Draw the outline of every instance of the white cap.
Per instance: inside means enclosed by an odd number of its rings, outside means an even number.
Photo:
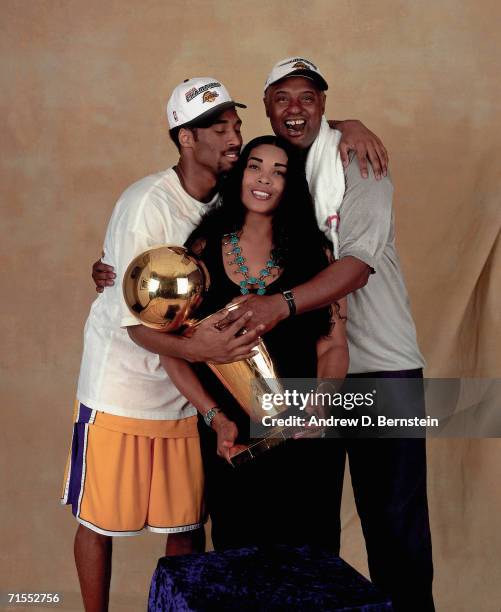
[[[310,79],[315,82],[321,91],[328,90],[328,85],[325,79],[317,67],[310,61],[304,58],[298,57],[290,57],[276,63],[269,75],[265,83],[264,92],[272,84],[290,76],[301,76]]]
[[[244,104],[233,101],[226,88],[222,84],[212,77],[196,77],[185,81],[176,87],[172,93],[167,105],[167,117],[170,129],[172,129],[205,120],[218,115],[228,108],[236,107],[247,108]]]

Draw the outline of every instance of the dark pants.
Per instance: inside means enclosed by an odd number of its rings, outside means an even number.
[[[233,468],[217,457],[214,433],[204,425],[200,429],[206,476],[206,492],[208,509],[212,519],[212,538],[215,549],[235,548],[253,544],[277,543],[318,545],[339,554],[340,534],[340,509],[345,459],[347,454],[356,503],[365,537],[371,580],[391,596],[397,611],[428,612],[434,610],[431,588],[433,573],[426,489],[426,452],[424,439],[355,439],[351,438],[290,441],[238,468]],[[414,384],[411,403],[404,383],[394,387],[393,414],[424,415],[423,395],[416,401]],[[367,378],[420,378],[421,370],[409,372],[371,373]],[[358,390],[361,375],[354,377]]]
[[[290,440],[247,463],[235,468],[216,456],[215,435],[204,425],[206,431],[201,430],[201,435],[206,476],[206,502],[212,521],[212,540],[216,550],[254,545],[279,544],[301,545],[306,543],[330,549],[338,553],[340,544],[340,507],[343,477],[344,450],[341,446],[329,449],[329,441],[317,440]]]
[[[423,612],[434,610],[431,590],[433,573],[426,490],[425,439],[383,439],[379,440],[351,440],[346,442],[349,465],[357,509],[360,518],[365,539],[371,580],[384,591],[391,595],[396,610]]]
[[[365,539],[370,573],[373,582],[392,597],[394,608],[399,611],[429,612],[434,610],[432,591],[433,568],[426,485],[426,447],[424,438],[389,438],[385,439],[343,439],[348,457],[354,495]],[[424,395],[421,383],[422,374],[421,370],[400,372],[384,372],[350,376],[347,385],[354,383],[359,392],[364,379],[390,378],[387,388],[385,412],[395,416],[424,416]],[[410,379],[407,386],[405,379]]]

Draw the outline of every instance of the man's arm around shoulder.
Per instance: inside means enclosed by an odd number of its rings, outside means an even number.
[[[327,306],[366,285],[372,272],[377,270],[378,259],[382,256],[390,232],[392,220],[392,203],[393,187],[389,175],[377,180],[369,165],[369,176],[365,179],[360,175],[359,162],[356,155],[352,152],[349,164],[345,170],[346,189],[340,209],[339,243],[340,247],[339,259],[330,265],[306,283],[292,288],[297,314]],[[254,312],[252,323],[265,325],[267,330],[271,329],[280,321],[289,316],[289,307],[281,294],[260,298],[253,296],[243,300]]]
[[[340,209],[339,242],[340,246],[339,259],[306,283],[293,289],[298,313],[324,307],[365,286],[372,272],[377,269],[377,263],[383,253],[391,227],[393,187],[389,175],[377,180],[370,165],[367,179],[362,178],[359,168],[359,161],[355,153],[352,153],[345,174],[346,189]]]

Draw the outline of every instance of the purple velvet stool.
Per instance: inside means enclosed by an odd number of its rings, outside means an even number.
[[[254,547],[192,555],[160,558],[153,576],[149,596],[148,612],[183,611],[238,611],[301,611],[386,612],[392,610],[391,601],[367,580],[344,561],[328,552],[310,547],[271,546],[267,547]]]

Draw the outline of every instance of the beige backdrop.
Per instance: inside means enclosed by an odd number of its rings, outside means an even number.
[[[0,589],[66,593],[63,609],[79,609],[78,589],[72,556],[73,518],[57,503],[69,438],[71,413],[81,352],[82,327],[94,295],[89,266],[99,255],[107,221],[117,197],[128,184],[175,161],[175,149],[169,144],[163,107],[173,86],[186,77],[208,74],[224,80],[235,97],[250,104],[242,113],[245,139],[270,131],[260,101],[263,82],[273,62],[291,54],[304,54],[320,65],[330,83],[328,116],[338,118],[359,117],[383,138],[391,154],[399,247],[429,376],[500,377],[500,270],[499,141],[501,87],[498,1],[467,1],[261,0],[1,0],[0,8],[2,155],[1,167],[3,303],[2,320],[2,528]],[[433,440],[429,445],[429,489],[436,572],[435,590],[438,610],[496,612],[501,609],[501,491],[501,446],[498,440]],[[115,610],[142,610],[149,578],[163,547],[162,537],[147,535],[117,542],[112,586]],[[366,573],[365,552],[349,486],[343,503],[343,557]]]

